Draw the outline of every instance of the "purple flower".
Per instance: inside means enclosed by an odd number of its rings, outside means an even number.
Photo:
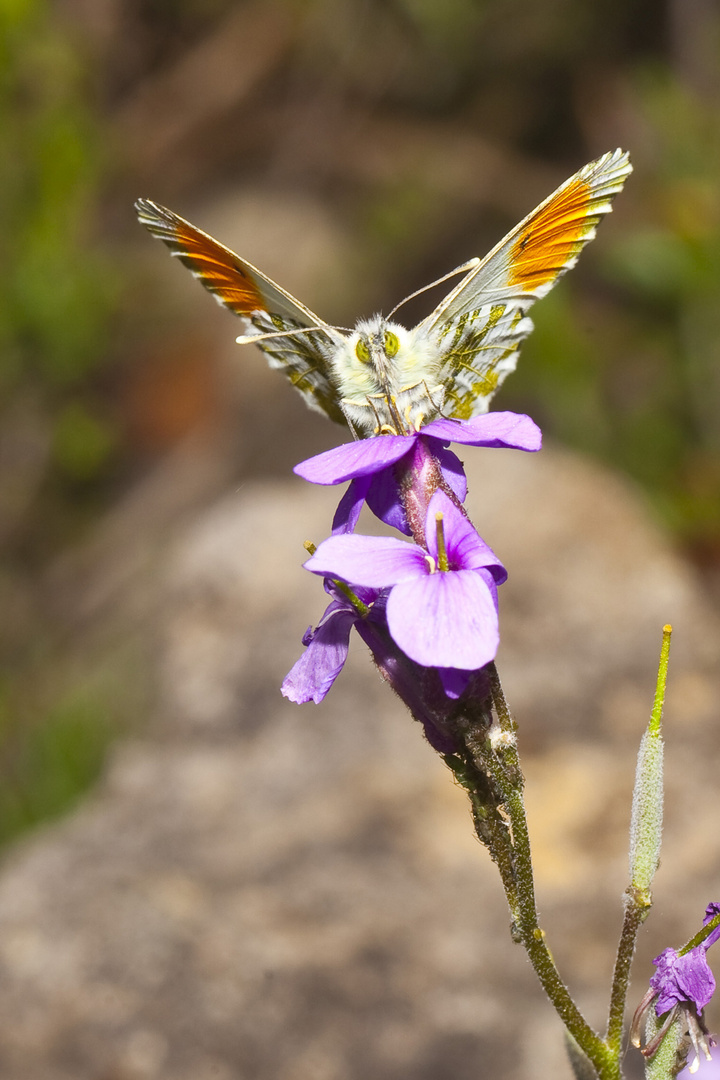
[[[473,691],[481,697],[488,696],[489,686],[482,673],[437,670],[418,665],[399,649],[388,631],[385,608],[386,594],[358,587],[344,593],[341,583],[326,578],[325,589],[333,597],[315,630],[309,627],[302,639],[307,649],[290,671],[282,685],[282,695],[299,704],[314,701],[317,705],[324,699],[343,667],[348,654],[350,632],[353,626],[370,650],[379,673],[405,703],[416,720],[422,723],[428,741],[440,754],[457,753],[459,746],[447,723],[454,706],[454,700],[472,681]]]
[[[295,473],[310,482],[325,485],[334,485],[350,480],[352,484],[341,502],[333,524],[333,533],[350,532],[355,527],[363,502],[367,501],[373,511],[381,520],[409,535],[410,531],[404,507],[399,497],[395,468],[422,446],[438,461],[444,482],[462,504],[466,494],[466,481],[461,462],[447,447],[450,442],[478,446],[538,451],[541,445],[541,431],[528,416],[509,412],[490,412],[465,421],[436,419],[413,435],[379,436],[339,446],[298,464],[294,469]]]
[[[720,937],[719,925],[697,946],[681,954],[672,948],[667,948],[652,961],[658,969],[650,981],[650,986],[657,994],[655,1005],[656,1015],[661,1016],[676,1004],[692,1003],[699,1014],[708,1003],[715,990],[715,980],[706,960],[706,952]],[[720,903],[712,902],[707,906],[703,922],[704,927],[720,914]]]
[[[668,1015],[654,1038],[641,1050],[646,1059],[653,1056],[676,1018],[682,1015],[696,1054],[696,1059],[691,1071],[695,1071],[701,1053],[710,1060],[710,1048],[716,1044],[705,1026],[702,1013],[714,994],[716,983],[706,959],[707,949],[720,938],[720,926],[716,926],[702,941],[690,948],[688,944],[679,952],[669,946],[653,960],[657,970],[650,980],[650,986],[635,1013],[631,1027],[631,1041],[635,1046],[640,1047],[640,1028],[650,1006],[654,1004],[657,1017]],[[712,902],[707,906],[703,922],[704,928],[720,914],[720,903]]]
[[[650,986],[657,994],[655,1005],[656,1015],[660,1016],[676,1005],[692,1003],[699,1014],[708,1003],[715,991],[715,980],[708,965],[704,944],[680,956],[675,949],[668,947],[652,961],[658,969],[650,980]]]
[[[475,671],[494,659],[499,641],[497,602],[497,586],[507,578],[505,569],[459,508],[441,491],[436,491],[429,503],[425,526],[426,549],[396,538],[337,534],[322,543],[305,565],[310,571],[374,589],[389,589],[386,612],[389,631],[396,644],[411,659],[421,666]],[[357,444],[363,447],[381,438]]]
[[[355,603],[330,581],[325,581],[325,589],[333,598],[323,614],[316,628],[309,627],[302,639],[306,650],[285,678],[281,687],[282,695],[298,704],[314,701],[317,705],[324,699],[343,667],[348,655],[350,634],[354,625],[366,615],[378,593],[358,588],[354,592],[360,604]]]

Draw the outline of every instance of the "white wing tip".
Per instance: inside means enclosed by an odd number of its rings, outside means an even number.
[[[629,153],[621,148],[617,148],[613,151],[609,151],[585,167],[582,172],[595,174],[606,173],[623,179],[633,171],[633,167],[630,161]]]

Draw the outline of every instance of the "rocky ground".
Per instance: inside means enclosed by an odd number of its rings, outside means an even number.
[[[567,1075],[560,1029],[519,947],[511,945],[503,896],[488,856],[473,838],[464,798],[405,712],[382,685],[355,639],[352,659],[324,705],[296,707],[280,698],[278,683],[300,651],[300,635],[324,608],[320,585],[300,569],[304,538],[324,538],[337,492],[270,480],[225,493],[169,528],[161,544],[128,537],[112,574],[97,579],[89,625],[97,651],[109,610],[141,642],[128,677],[153,681],[155,705],[135,737],[117,745],[103,782],[73,815],[23,841],[6,857],[0,882],[0,1074],[6,1080],[477,1080],[544,1080]],[[626,878],[626,839],[635,750],[650,709],[662,624],[676,627],[666,722],[669,757],[666,840],[653,913],[643,932],[631,1001],[641,998],[655,953],[695,932],[707,900],[718,897],[718,624],[689,568],[674,554],[634,490],[596,465],[550,447],[537,456],[504,451],[467,451],[471,516],[511,571],[501,594],[503,645],[498,664],[520,728],[542,921],[561,969],[595,1024],[601,1024]],[[631,1051],[627,1072],[639,1074]]]

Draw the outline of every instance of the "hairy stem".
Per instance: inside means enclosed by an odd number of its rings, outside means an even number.
[[[613,974],[606,1040],[608,1046],[619,1056],[621,1049],[624,1014],[630,975],[630,968],[635,948],[637,933],[649,910],[650,902],[645,894],[642,894],[631,888],[626,891],[624,920]]]
[[[500,732],[494,740],[485,738],[483,746],[472,747],[480,754],[483,764],[490,772],[502,795],[502,800],[510,821],[520,917],[519,926],[522,943],[545,991],[568,1031],[593,1064],[602,1080],[615,1080],[620,1077],[618,1055],[589,1025],[575,1004],[557,969],[538,921],[529,835],[523,793],[523,778],[516,741],[515,728],[495,666],[490,665],[491,692]]]

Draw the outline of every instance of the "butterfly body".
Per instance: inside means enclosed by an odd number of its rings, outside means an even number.
[[[440,415],[466,420],[487,410],[494,391],[516,366],[519,346],[533,328],[527,311],[574,263],[632,169],[627,154],[618,149],[585,166],[522,221],[482,260],[474,258],[445,277],[464,275],[429,316],[411,330],[381,315],[359,321],[353,331],[343,331],[325,322],[253,266],[176,214],[144,198],[135,203],[141,222],[177,256],[218,300],[243,320],[246,331],[237,341],[257,343],[271,365],[283,371],[310,406],[347,425],[357,437],[413,432]]]
[[[353,428],[363,434],[397,433],[406,430],[416,430],[439,412],[444,400],[444,388],[437,380],[437,349],[430,340],[376,314],[373,318],[359,321],[354,331],[345,338],[331,358],[332,375],[344,413]]]

